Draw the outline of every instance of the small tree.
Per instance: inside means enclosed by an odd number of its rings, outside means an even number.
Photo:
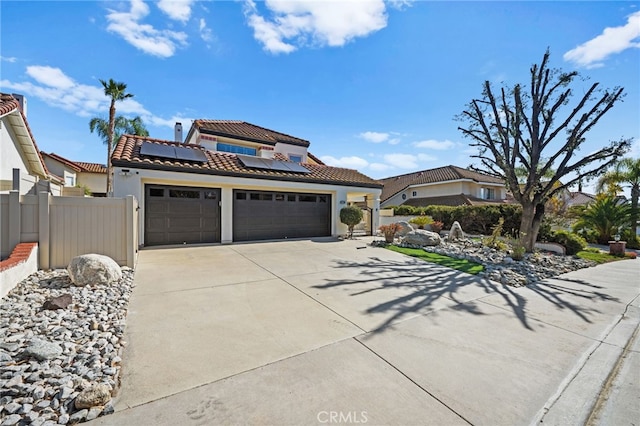
[[[353,238],[353,233],[354,227],[362,221],[363,217],[363,212],[359,207],[355,206],[348,206],[340,209],[340,221],[344,224],[348,226],[349,238]]]
[[[620,202],[620,198],[606,194],[598,194],[593,202],[585,206],[581,206],[578,219],[574,226],[574,231],[587,230],[595,232],[597,236],[597,243],[606,245],[608,241],[623,228],[628,226],[631,209],[627,202]]]
[[[640,198],[640,158],[632,158],[628,157],[622,159],[616,163],[614,169],[604,174],[598,182],[598,190],[602,190],[606,186],[612,186],[629,185],[631,198],[631,209],[630,222],[631,235],[635,238],[637,230],[637,225],[640,214],[638,203]]]
[[[549,50],[539,65],[535,64],[530,68],[530,86],[503,87],[495,93],[490,81],[485,81],[481,98],[472,101],[458,119],[468,124],[458,129],[471,141],[470,145],[478,148],[478,154],[471,156],[480,160],[481,165],[471,168],[503,180],[517,202],[522,205],[522,217],[519,230],[526,250],[532,252],[545,211],[545,205],[552,196],[582,180],[600,175],[630,148],[631,139],[614,140],[604,147],[581,158],[574,159],[574,153],[584,144],[588,132],[623,96],[623,88],[600,91],[598,82],[585,89],[577,103],[569,106],[574,92],[570,86],[578,76],[577,72],[565,72],[549,68]]]

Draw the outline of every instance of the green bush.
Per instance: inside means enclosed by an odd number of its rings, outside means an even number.
[[[442,206],[432,205],[424,207],[417,207],[405,205],[392,207],[395,215],[427,215],[432,217],[434,221],[438,221],[443,223],[443,229],[450,229],[454,221],[458,221],[465,232],[473,234],[480,234],[489,235],[501,217],[504,219],[503,230],[503,235],[517,236],[521,218],[521,206],[514,204],[498,204],[496,205],[472,206]]]
[[[629,229],[623,232],[622,236],[622,240],[627,242],[626,246],[627,248],[636,249],[640,249],[640,238],[637,238],[639,237],[633,235],[631,230]]]
[[[583,250],[587,247],[587,241],[579,235],[563,230],[559,230],[552,233],[550,242],[557,243],[565,247],[567,255],[573,255]]]
[[[340,221],[344,224],[348,226],[349,236],[352,237],[354,227],[362,221],[363,217],[363,212],[359,207],[355,206],[348,206],[340,209]]]
[[[425,226],[428,225],[432,224],[434,221],[432,217],[427,215],[420,215],[422,216],[417,216],[411,219],[409,222],[416,225],[421,229],[424,229]]]

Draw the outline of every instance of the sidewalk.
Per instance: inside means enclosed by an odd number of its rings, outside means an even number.
[[[632,339],[640,323],[640,260],[625,260],[569,273],[532,286],[513,288],[415,260],[384,249],[367,247],[363,241],[319,243],[278,243],[204,248],[200,253],[185,251],[176,266],[167,264],[176,255],[141,251],[141,262],[148,262],[137,270],[138,285],[128,332],[133,351],[125,352],[123,393],[116,398],[116,413],[93,421],[95,425],[180,424],[313,424],[340,423],[399,424],[536,424],[565,425],[638,423],[638,342]],[[246,275],[251,266],[264,275],[260,280],[245,276],[242,283],[227,275],[218,287],[187,288],[173,292],[157,278],[166,275],[158,265],[168,267],[187,284],[204,255],[211,263],[220,258],[226,275],[235,270]],[[153,346],[143,347],[144,340],[152,334]],[[170,323],[167,338],[158,332]],[[136,374],[149,370],[145,383]],[[192,356],[195,346],[206,352]],[[241,262],[243,267],[233,268],[231,262]],[[173,353],[178,340],[183,348]]]

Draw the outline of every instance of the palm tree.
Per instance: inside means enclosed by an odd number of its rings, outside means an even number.
[[[628,223],[630,215],[630,208],[628,202],[621,203],[618,197],[608,194],[601,193],[597,195],[594,201],[585,206],[580,206],[579,211],[579,217],[573,228],[575,232],[580,233],[581,230],[591,231],[596,234],[598,244],[605,244]]]
[[[630,185],[631,191],[631,210],[630,221],[631,237],[636,238],[638,215],[639,217],[638,204],[640,196],[640,158],[633,158],[627,157],[620,160],[616,163],[613,170],[606,173],[599,179],[597,187],[598,191],[609,186],[622,185]]]
[[[116,112],[115,105],[116,101],[121,101],[134,96],[126,92],[126,84],[121,82],[117,82],[110,78],[109,81],[99,80],[103,86],[105,95],[110,98],[109,120],[107,134],[107,143],[108,147],[107,152],[107,193],[108,195],[112,193],[112,168],[110,158],[111,153],[113,149],[115,128]]]
[[[132,119],[128,119],[122,116],[117,116],[115,119],[114,134],[114,141],[118,141],[123,134],[130,134],[140,136],[149,136],[149,132],[139,115]],[[109,139],[108,134],[109,125],[108,120],[99,117],[95,117],[90,120],[89,126],[91,133],[96,132],[103,140],[106,145]],[[115,143],[111,149],[115,148]]]

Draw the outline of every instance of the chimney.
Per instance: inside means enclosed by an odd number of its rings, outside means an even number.
[[[174,131],[174,137],[175,142],[182,142],[182,125],[180,122],[176,122],[175,124]]]
[[[27,114],[27,100],[23,95],[14,93],[11,95],[18,101],[20,110],[24,115],[26,118]]]

